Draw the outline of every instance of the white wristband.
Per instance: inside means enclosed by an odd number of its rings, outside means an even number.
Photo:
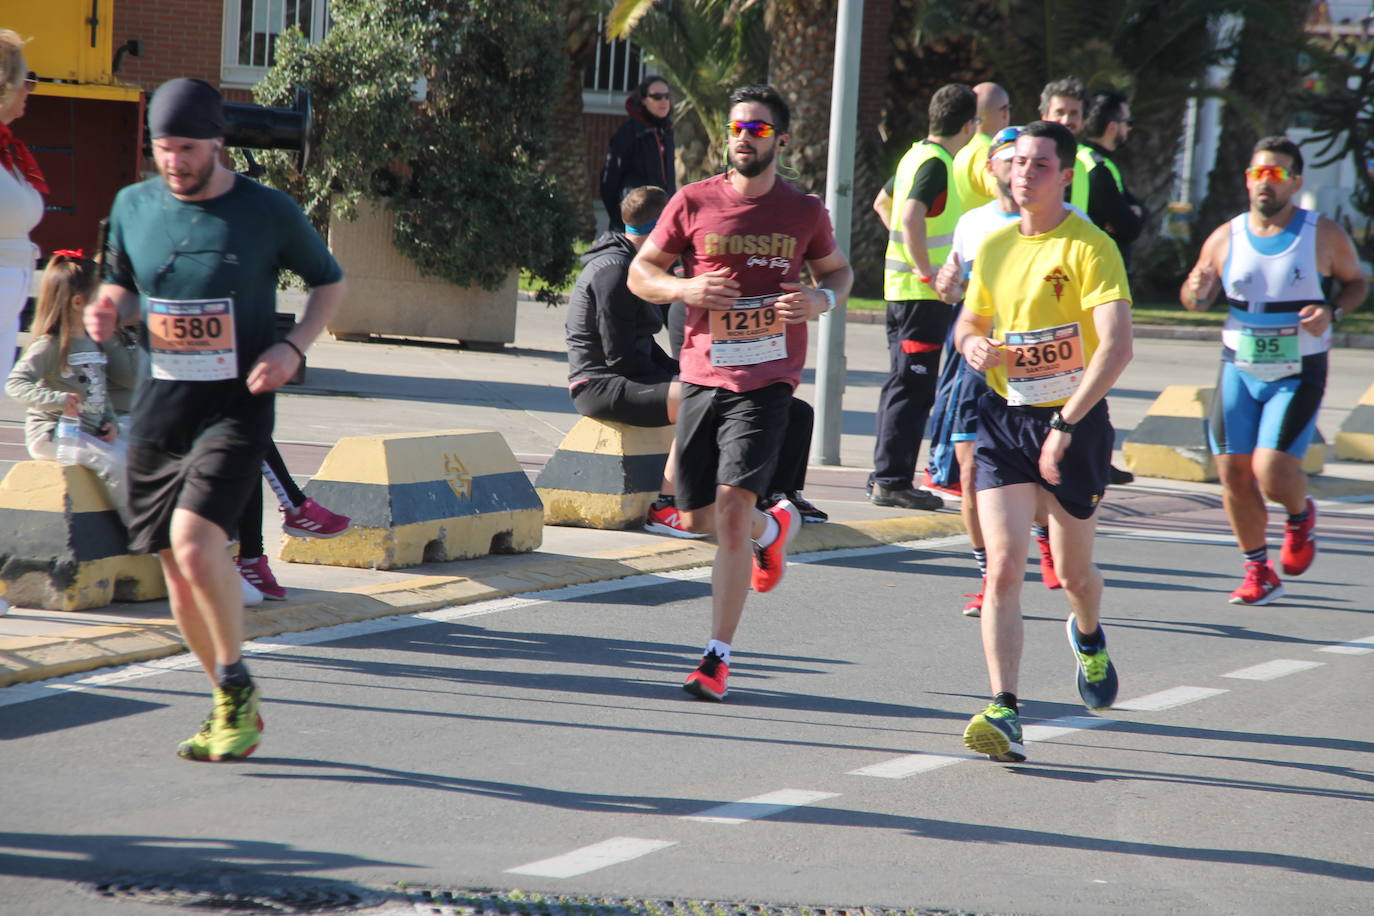
[[[827,297],[828,303],[827,311],[833,310],[836,305],[836,296],[834,291],[828,288],[822,287],[818,287],[819,291],[823,293]]]

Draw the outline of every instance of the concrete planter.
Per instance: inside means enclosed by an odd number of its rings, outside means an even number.
[[[328,330],[338,339],[358,339],[374,336],[433,338],[454,340],[480,347],[497,347],[514,341],[519,271],[513,271],[501,288],[491,291],[478,287],[461,287],[435,278],[423,276],[416,265],[392,245],[394,218],[387,208],[365,201],[359,203],[357,221],[349,222],[336,216],[331,219],[329,238],[331,249],[343,268],[348,286],[348,295]]]

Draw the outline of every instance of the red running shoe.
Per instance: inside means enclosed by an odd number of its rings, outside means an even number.
[[[1309,497],[1306,502],[1308,517],[1304,523],[1285,523],[1284,537],[1280,555],[1281,568],[1285,575],[1296,576],[1303,574],[1311,566],[1316,554],[1316,541],[1314,530],[1317,517],[1317,509],[1313,500]]]
[[[751,585],[754,591],[761,593],[772,590],[781,580],[785,569],[787,550],[802,522],[799,510],[788,499],[782,499],[765,513],[775,518],[779,526],[779,534],[766,548],[755,544]]]
[[[646,532],[666,535],[679,538],[692,539],[704,538],[705,534],[692,532],[683,527],[680,515],[672,498],[658,499],[649,509],[644,529]]]
[[[701,699],[720,701],[727,695],[728,666],[716,652],[713,651],[704,656],[698,667],[687,678],[683,686],[685,691]]]
[[[981,610],[984,599],[984,594],[986,590],[986,576],[982,580],[982,586],[979,593],[975,594],[966,594],[964,597],[971,599],[965,606],[962,611],[963,616],[976,618],[981,616]]]
[[[263,597],[272,600],[286,600],[286,590],[279,585],[269,567],[266,556],[260,556],[255,558],[245,560],[241,557],[236,557],[235,562],[243,579],[262,593]]]
[[[1047,589],[1062,589],[1062,584],[1056,573],[1050,542],[1048,538],[1036,538],[1041,553],[1040,570],[1043,583]]]
[[[295,509],[284,511],[285,519],[282,526],[287,533],[301,537],[330,538],[343,533],[351,524],[351,518],[331,512],[311,498],[307,498],[301,506]]]
[[[962,500],[962,488],[960,483],[955,483],[951,485],[943,485],[935,483],[928,469],[922,469],[919,489],[955,500]]]
[[[1262,606],[1284,595],[1284,587],[1270,564],[1258,562],[1245,562],[1246,575],[1243,584],[1230,595],[1230,603],[1239,605]]]

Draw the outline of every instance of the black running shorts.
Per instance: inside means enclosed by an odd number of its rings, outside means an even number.
[[[715,504],[717,484],[741,487],[761,496],[767,495],[787,429],[793,390],[787,383],[777,383],[750,392],[735,392],[722,388],[706,387],[684,382],[676,429],[677,459],[677,508],[691,511]]]
[[[183,508],[218,525],[230,539],[237,537],[239,519],[262,473],[261,465],[272,431],[274,415],[271,398],[263,398],[259,409],[241,412],[239,416],[190,421],[183,427],[165,427],[161,442],[131,436],[128,452],[128,466],[131,518],[129,529],[130,550],[137,553],[154,553],[171,547],[169,530],[174,509]]]

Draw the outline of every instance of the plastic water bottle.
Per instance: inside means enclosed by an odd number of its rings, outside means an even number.
[[[79,433],[80,429],[80,423],[77,417],[64,415],[59,419],[55,439],[57,447],[57,461],[64,466],[77,466],[80,447]]]

